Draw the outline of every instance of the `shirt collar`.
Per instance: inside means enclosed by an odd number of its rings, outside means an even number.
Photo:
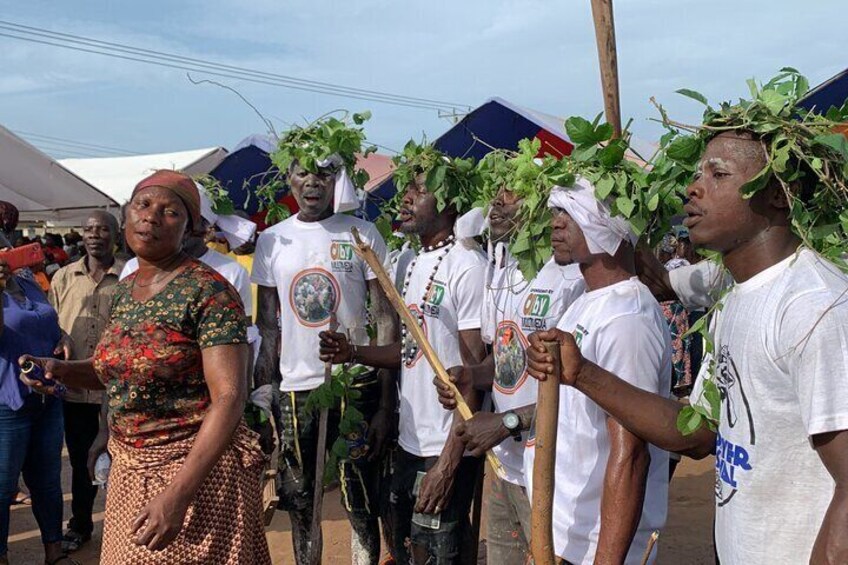
[[[83,256],[82,258],[68,266],[73,274],[88,275],[89,271],[86,264],[86,256]],[[106,271],[105,275],[114,275],[118,278],[123,268],[123,262],[115,258],[112,266]]]

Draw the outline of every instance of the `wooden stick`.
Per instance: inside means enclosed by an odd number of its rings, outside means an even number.
[[[615,137],[620,137],[622,132],[616,44],[612,0],[591,0],[592,9],[600,67],[606,118],[608,123],[612,125]]]
[[[646,549],[641,562],[641,565],[647,565],[652,552],[653,548],[657,541],[660,534],[660,530],[655,530],[651,535],[648,541]]]
[[[439,379],[450,388],[456,399],[457,405],[456,410],[464,421],[472,417],[473,413],[462,395],[451,380],[449,375],[429,342],[426,335],[412,315],[383,267],[382,263],[367,243],[362,240],[357,228],[351,228],[352,235],[356,243],[355,250],[358,255],[363,258],[375,274],[380,285],[385,293],[387,298],[405,325],[409,334],[413,337]],[[503,478],[505,474],[501,465],[495,454],[490,449],[486,455],[488,461],[499,478]]]
[[[324,407],[320,409],[314,482],[313,511],[311,526],[311,540],[309,561],[311,565],[320,565],[322,554],[322,535],[321,526],[324,489],[323,478],[325,466],[326,444],[328,432],[328,423],[329,407]],[[324,384],[328,385],[331,383],[333,366],[331,362],[324,362]],[[329,331],[334,332],[339,328],[335,313],[331,313],[329,323]]]
[[[552,520],[555,479],[556,447],[559,406],[559,379],[549,376],[546,380],[539,383],[535,419],[535,452],[533,472],[531,531],[531,552],[536,565],[554,565],[557,560],[554,552]],[[554,367],[561,367],[559,342],[544,342],[548,353],[552,356]]]

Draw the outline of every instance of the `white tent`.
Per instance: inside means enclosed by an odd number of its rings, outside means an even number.
[[[12,203],[19,209],[21,222],[49,221],[54,222],[81,222],[93,208],[110,208],[117,211],[117,202],[46,155],[0,125],[0,199]]]
[[[108,195],[121,205],[128,201],[136,184],[154,171],[160,169],[178,170],[192,176],[211,172],[223,159],[227,154],[226,149],[218,147],[169,153],[116,157],[77,159],[62,159],[60,163]]]

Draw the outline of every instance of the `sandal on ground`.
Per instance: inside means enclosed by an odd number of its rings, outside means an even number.
[[[91,539],[91,534],[84,535],[72,529],[68,529],[64,535],[62,541],[62,551],[66,553],[72,553],[79,550],[81,547]]]
[[[54,560],[50,561],[45,559],[45,565],[82,565],[82,563],[71,558],[67,554],[63,554]]]
[[[31,505],[31,496],[22,492],[18,492],[14,500],[13,505]]]

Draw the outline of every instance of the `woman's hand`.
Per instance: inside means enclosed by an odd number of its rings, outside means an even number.
[[[24,367],[29,361],[42,369],[46,383],[29,377],[21,371],[20,379],[23,383],[31,388],[35,392],[44,395],[54,395],[57,391],[57,389],[63,386],[61,382],[57,377],[57,369],[61,374],[61,366],[62,362],[51,358],[39,358],[28,355],[24,355],[19,358],[19,366]]]
[[[151,551],[159,551],[165,548],[177,537],[183,526],[186,513],[189,505],[179,496],[166,489],[150,501],[141,511],[134,522],[130,533],[136,536],[135,543],[146,547]]]

